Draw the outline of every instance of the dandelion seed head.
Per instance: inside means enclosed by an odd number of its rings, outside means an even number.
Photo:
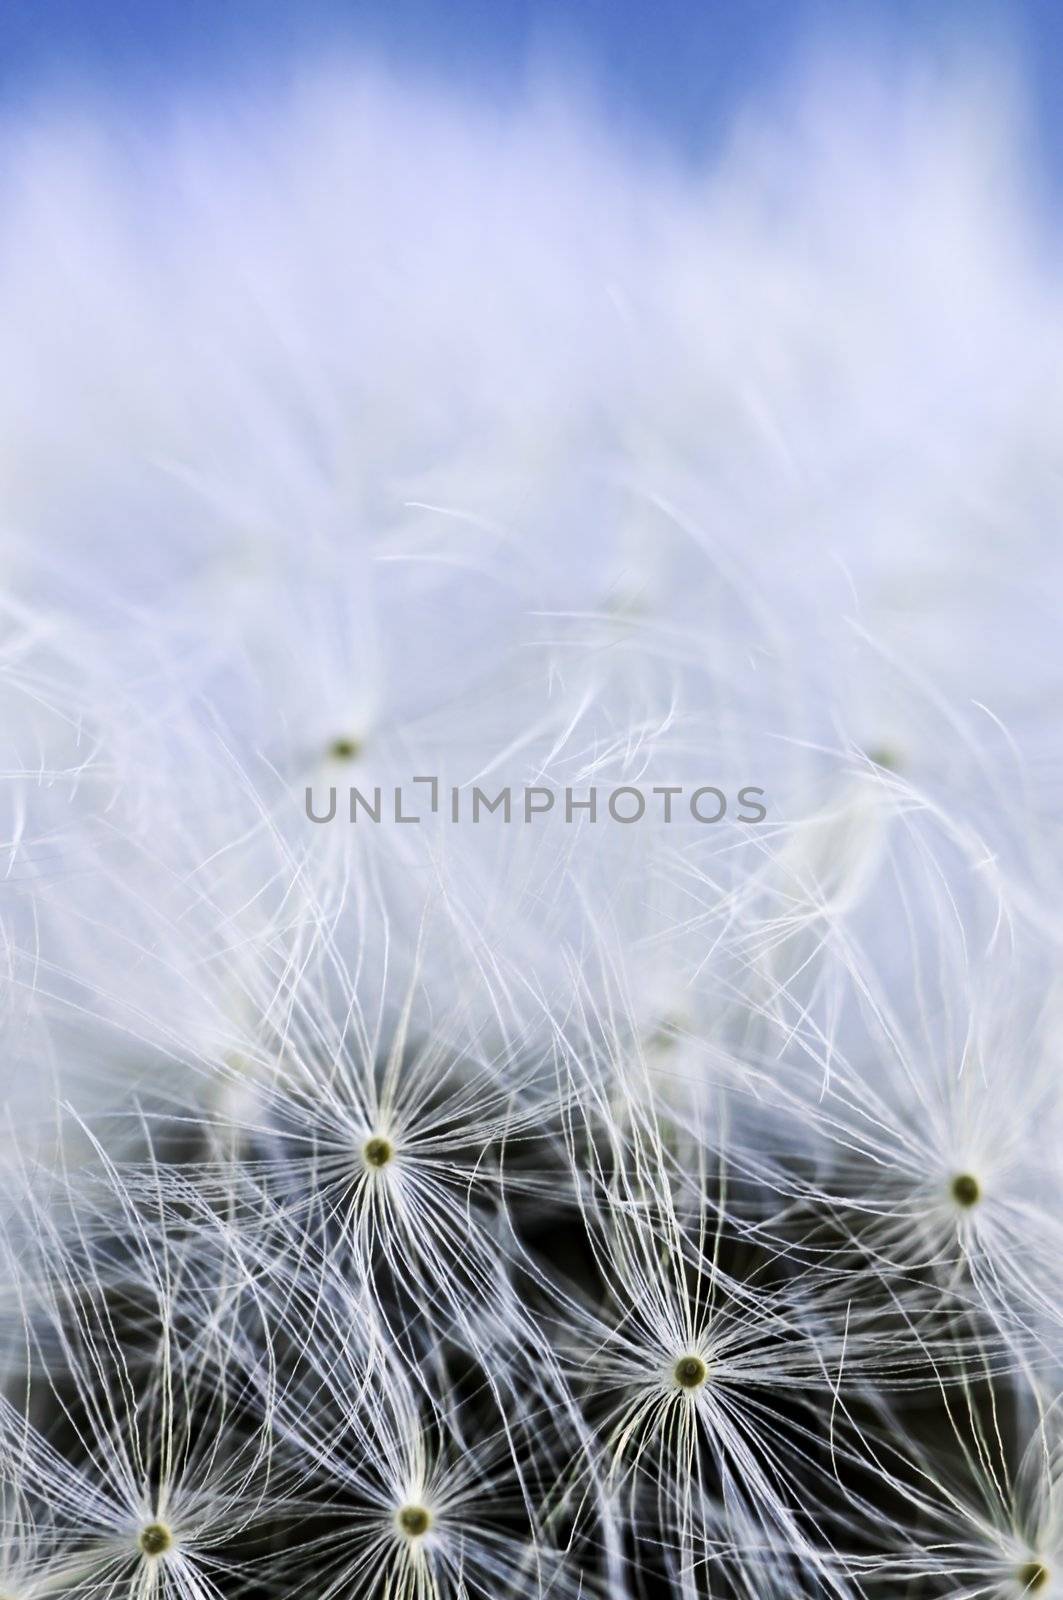
[[[407,1538],[411,1540],[422,1538],[430,1529],[432,1519],[429,1511],[422,1505],[411,1503],[400,1508],[396,1515],[396,1521],[399,1531]]]
[[[4,1054],[34,1098],[1,1096],[0,1189],[19,1189],[0,1229],[0,1595],[386,1591],[395,1600],[477,1595],[916,1593],[1052,1594],[1059,1585],[1059,1373],[1042,1359],[1060,1325],[1058,1002],[1058,894],[1051,638],[1057,448],[1058,287],[1009,209],[1009,157],[982,102],[933,90],[884,140],[885,95],[867,118],[762,119],[695,182],[568,127],[429,102],[331,66],[292,106],[189,129],[145,176],[107,128],[67,156],[69,118],[14,145],[27,177],[0,179],[4,234],[18,243],[3,337],[15,472],[0,544],[16,585],[0,620],[7,870],[17,901],[0,937]],[[55,1161],[18,1148],[51,1140],[53,1099],[79,1131]],[[524,775],[553,814],[508,827]],[[331,815],[297,802],[307,765],[331,785]],[[735,790],[770,800],[766,828],[734,823]],[[726,817],[692,808],[694,785],[720,782]],[[866,244],[886,216],[890,252]],[[795,175],[802,203],[776,213]]]
[[[382,1169],[392,1161],[395,1151],[393,1144],[385,1136],[375,1135],[367,1140],[363,1148],[363,1157],[367,1166],[376,1170]]]
[[[171,1549],[173,1542],[172,1533],[166,1525],[160,1522],[153,1522],[145,1525],[141,1530],[138,1539],[139,1548],[144,1555],[150,1557],[159,1557]]]
[[[673,1373],[676,1384],[687,1391],[701,1388],[707,1377],[707,1365],[701,1357],[695,1354],[686,1354],[679,1358],[674,1365]]]

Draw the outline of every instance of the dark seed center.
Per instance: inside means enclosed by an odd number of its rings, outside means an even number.
[[[427,1532],[430,1525],[430,1514],[424,1507],[416,1505],[407,1505],[400,1509],[397,1516],[398,1525],[402,1532],[411,1538],[417,1538],[422,1536]]]
[[[359,741],[350,737],[338,737],[329,745],[328,754],[333,760],[342,761],[349,761],[355,759],[360,752],[361,747]]]
[[[158,1556],[169,1550],[172,1544],[172,1536],[169,1529],[162,1523],[155,1522],[145,1525],[140,1532],[138,1543],[142,1553],[148,1556]]]
[[[692,1389],[697,1387],[704,1382],[707,1372],[706,1363],[697,1355],[688,1355],[680,1358],[676,1363],[674,1369],[675,1380],[683,1388]]]
[[[384,1167],[392,1158],[394,1151],[392,1144],[385,1137],[375,1136],[366,1141],[363,1152],[366,1163],[370,1166],[378,1169]]]
[[[981,1196],[981,1189],[977,1179],[970,1173],[960,1173],[953,1178],[951,1188],[952,1197],[957,1204],[966,1208],[974,1206],[979,1200]]]
[[[1018,1580],[1024,1592],[1031,1593],[1039,1591],[1048,1583],[1050,1576],[1048,1568],[1042,1563],[1038,1561],[1032,1561],[1023,1565],[1018,1574]]]

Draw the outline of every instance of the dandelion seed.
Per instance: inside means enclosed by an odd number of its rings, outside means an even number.
[[[1025,1564],[1018,1572],[1018,1581],[1024,1593],[1033,1593],[1042,1590],[1050,1580],[1050,1573],[1047,1567],[1039,1561],[1034,1560]]]
[[[363,1150],[364,1159],[369,1168],[380,1169],[387,1165],[394,1157],[394,1147],[389,1140],[381,1136],[373,1136],[365,1144]]]
[[[356,759],[361,751],[361,742],[355,738],[341,736],[333,740],[328,748],[328,754],[331,760],[346,762]]]
[[[400,1531],[408,1538],[415,1539],[423,1537],[428,1531],[431,1525],[431,1515],[425,1507],[413,1503],[402,1507],[398,1512],[396,1519]]]
[[[964,1208],[970,1208],[977,1204],[981,1197],[981,1188],[979,1182],[972,1174],[964,1172],[954,1176],[951,1185],[951,1194],[956,1204]]]
[[[688,1390],[696,1389],[703,1384],[707,1376],[707,1366],[703,1359],[696,1355],[684,1355],[675,1363],[674,1370],[675,1381],[681,1387]]]
[[[138,1541],[141,1552],[147,1557],[159,1557],[172,1548],[173,1540],[171,1532],[165,1524],[158,1522],[146,1524],[141,1530]]]

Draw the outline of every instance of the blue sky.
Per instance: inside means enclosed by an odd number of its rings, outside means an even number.
[[[1063,194],[1063,114],[1055,106],[1063,48],[1063,0],[682,0],[4,0],[0,13],[0,95],[8,104],[72,82],[124,98],[148,97],[176,84],[213,85],[233,76],[278,82],[307,56],[353,44],[401,71],[437,78],[481,95],[508,96],[521,86],[530,67],[561,58],[574,63],[619,124],[637,132],[648,127],[672,143],[695,149],[711,141],[736,103],[759,87],[779,80],[821,41],[869,34],[887,60],[918,49],[944,55],[980,38],[1009,43],[1018,51],[1030,83],[1034,139],[1046,174]]]

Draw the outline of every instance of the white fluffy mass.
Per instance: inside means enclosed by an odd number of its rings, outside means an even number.
[[[630,145],[564,92],[494,110],[352,65],[304,73],[282,99],[231,92],[134,113],[52,102],[7,115],[0,168],[0,971],[0,1591],[6,1600],[305,1596],[307,1600],[763,1600],[1063,1596],[1063,745],[1059,737],[1063,571],[1063,289],[1012,90],[999,69],[894,73],[839,59],[740,116],[725,142],[697,162]]]

